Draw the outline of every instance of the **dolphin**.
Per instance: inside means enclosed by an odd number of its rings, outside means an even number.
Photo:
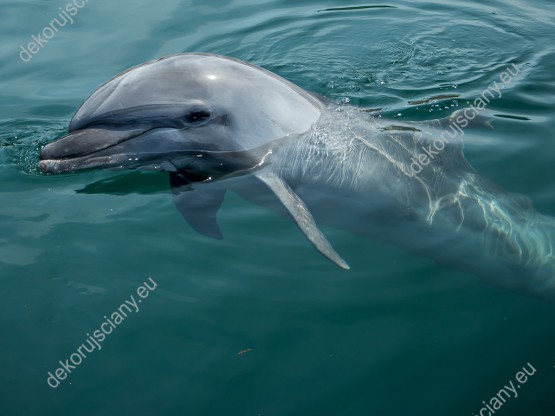
[[[347,262],[336,252],[317,224],[324,224],[399,247],[433,259],[439,264],[474,273],[497,285],[549,299],[555,299],[555,220],[534,210],[526,197],[505,192],[481,177],[464,158],[462,142],[455,137],[433,152],[426,162],[414,167],[425,147],[437,144],[443,121],[403,122],[388,120],[352,106],[338,104],[303,89],[267,70],[233,58],[204,53],[185,53],[150,61],[123,72],[97,89],[76,112],[70,123],[67,135],[41,148],[39,167],[44,174],[59,174],[99,168],[168,171],[174,204],[191,227],[206,236],[223,238],[216,217],[226,192],[230,190],[251,202],[265,206],[291,218],[319,252],[343,269],[349,269]]]

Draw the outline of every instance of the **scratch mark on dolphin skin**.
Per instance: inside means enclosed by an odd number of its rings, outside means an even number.
[[[396,160],[383,149],[371,143],[366,139],[358,134],[352,129],[350,121],[351,116],[349,112],[346,110],[347,118],[347,127],[356,140],[360,141],[362,143],[367,147],[372,150],[376,152],[384,158],[406,176],[410,177],[412,176],[400,162]]]

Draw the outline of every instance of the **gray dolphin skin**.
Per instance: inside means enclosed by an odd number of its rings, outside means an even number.
[[[433,259],[440,264],[476,274],[499,286],[555,300],[555,219],[536,212],[524,197],[504,192],[478,175],[463,157],[461,141],[451,140],[417,173],[409,167],[418,157],[423,146],[440,136],[439,122],[404,122],[387,120],[351,106],[337,104],[305,91],[273,73],[233,58],[203,53],[187,53],[164,58],[129,69],[97,89],[77,111],[70,123],[68,135],[46,145],[40,153],[40,170],[49,175],[101,168],[169,171],[173,200],[186,221],[198,232],[216,238],[222,237],[215,217],[228,189],[251,202],[265,206],[291,218],[319,252],[344,269],[350,268],[333,248],[316,224],[324,224],[399,247]]]

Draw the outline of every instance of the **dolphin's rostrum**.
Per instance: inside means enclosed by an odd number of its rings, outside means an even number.
[[[473,272],[509,289],[521,289],[549,299],[555,299],[555,220],[534,211],[525,198],[505,193],[478,176],[464,159],[460,142],[452,141],[417,174],[409,167],[423,145],[439,135],[433,123],[393,123],[350,106],[333,104],[322,97],[307,92],[271,72],[235,59],[211,54],[191,53],[172,56],[143,64],[120,74],[93,93],[74,115],[69,127],[69,134],[45,146],[40,153],[40,168],[45,173],[63,173],[94,168],[157,170],[169,172],[174,203],[194,230],[211,237],[222,238],[215,216],[228,188],[255,203],[264,205],[290,216],[318,251],[346,270],[348,265],[335,251],[316,225],[321,222],[389,243],[432,258],[437,262]]]

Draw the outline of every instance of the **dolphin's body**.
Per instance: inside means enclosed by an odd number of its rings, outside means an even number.
[[[235,59],[209,54],[181,54],[146,63],[124,72],[101,87],[82,105],[71,121],[68,135],[45,146],[41,152],[40,169],[46,173],[62,173],[91,168],[119,168],[168,171],[176,205],[191,226],[205,235],[221,237],[215,216],[228,188],[247,199],[290,216],[319,251],[342,268],[348,268],[347,264],[334,250],[315,224],[322,222],[371,238],[390,243],[432,258],[440,263],[478,274],[499,285],[555,300],[555,220],[534,211],[524,197],[505,193],[478,176],[465,160],[460,141],[450,141],[418,174],[410,167],[421,153],[422,146],[436,139],[440,131],[431,123],[394,123],[349,106],[339,106],[305,91],[272,73]]]

